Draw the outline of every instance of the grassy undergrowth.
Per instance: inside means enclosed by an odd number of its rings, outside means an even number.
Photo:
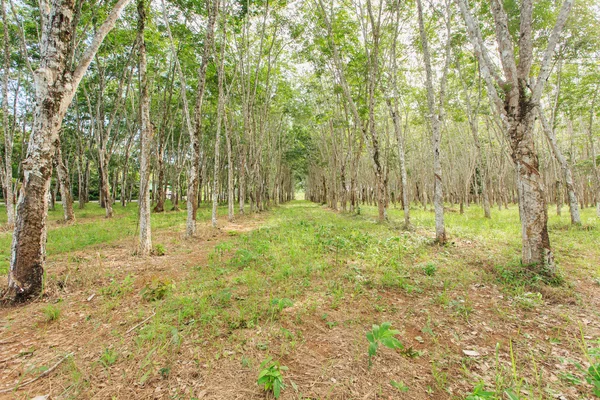
[[[152,277],[141,278],[132,270],[107,271],[113,278],[102,287],[77,288],[98,294],[93,309],[71,310],[67,301],[44,309],[43,329],[67,324],[70,314],[85,315],[80,329],[93,330],[110,329],[101,341],[96,362],[69,363],[70,384],[65,384],[65,398],[85,398],[94,390],[95,381],[82,378],[98,376],[136,387],[171,386],[170,398],[194,398],[193,393],[177,387],[176,380],[185,378],[182,366],[206,377],[209,386],[225,378],[222,388],[256,387],[257,376],[273,368],[273,381],[263,382],[261,387],[274,391],[276,379],[283,398],[340,398],[353,384],[365,399],[370,386],[385,399],[407,392],[416,398],[527,399],[557,398],[566,390],[580,397],[592,394],[600,342],[591,327],[600,320],[589,292],[581,289],[581,285],[599,286],[600,227],[592,209],[582,210],[583,227],[570,227],[568,216],[551,216],[549,226],[560,277],[552,282],[520,267],[520,229],[517,207],[494,212],[491,220],[484,219],[480,207],[467,208],[464,215],[449,211],[445,217],[450,243],[441,247],[433,244],[434,213],[413,208],[411,230],[401,229],[402,210],[389,209],[390,223],[377,224],[375,207],[362,206],[360,215],[336,213],[311,203],[298,201],[273,209],[256,230],[231,231],[214,244],[207,257],[184,257],[187,248],[178,253],[175,240],[157,263],[163,267]],[[102,218],[103,210],[90,204],[75,226],[51,225],[48,248],[50,256],[113,241],[136,234],[137,210],[134,203],[125,209],[116,206],[117,217],[109,221]],[[374,325],[382,326],[385,321],[402,345],[387,346],[388,337],[378,339],[388,348],[372,351],[365,336]],[[182,232],[186,212],[153,214],[153,228],[181,227]],[[335,378],[334,358],[345,360],[349,376]],[[331,387],[325,392],[315,392],[309,382],[326,381]],[[167,274],[175,259],[181,275]],[[209,219],[209,208],[200,209],[200,219]],[[317,362],[324,348],[330,349],[325,361]],[[8,252],[9,235],[0,237]],[[303,385],[301,371],[312,378]],[[61,217],[58,209],[49,219],[55,221]]]
[[[131,203],[124,207],[117,203],[113,206],[114,215],[112,219],[104,218],[105,210],[96,203],[88,203],[84,209],[79,209],[77,203],[74,205],[77,222],[66,226],[62,223],[63,211],[62,206],[57,202],[55,210],[49,210],[47,222],[49,231],[46,247],[48,256],[80,250],[90,246],[111,243],[138,233],[138,212],[137,203]],[[185,222],[185,211],[173,212],[169,211],[162,213],[152,213],[152,229],[162,229],[170,227],[183,226]],[[10,254],[10,247],[12,240],[12,231],[0,233],[0,274],[8,273]],[[202,220],[210,217],[210,209],[205,205],[198,209],[198,219]],[[7,222],[5,209],[0,207],[0,224]],[[173,207],[168,200],[165,209],[169,210]]]
[[[400,230],[396,224],[376,224],[374,209],[364,206],[360,215],[337,214],[310,203],[296,202],[277,209],[260,229],[242,235],[232,234],[231,239],[218,244],[211,253],[207,265],[194,265],[190,277],[170,291],[156,306],[156,317],[140,331],[137,340],[140,356],[154,352],[164,359],[168,369],[184,340],[191,339],[192,346],[211,345],[197,351],[199,365],[217,365],[220,359],[240,353],[242,366],[258,366],[262,359],[290,357],[306,341],[305,322],[317,318],[330,331],[341,325],[358,332],[391,316],[397,321],[418,317],[418,313],[427,312],[427,322],[419,322],[421,333],[435,343],[428,355],[433,378],[426,390],[432,394],[447,392],[451,380],[478,385],[478,375],[469,373],[469,358],[463,359],[462,376],[452,376],[442,360],[452,357],[440,331],[475,324],[490,312],[495,314],[487,320],[490,328],[501,330],[532,312],[540,312],[548,294],[565,301],[578,301],[568,281],[544,282],[533,275],[519,272],[520,241],[517,209],[504,210],[489,221],[483,218],[480,209],[473,207],[463,215],[448,212],[446,220],[452,243],[444,247],[435,246],[426,233],[431,231],[434,223],[432,212],[413,210],[414,230]],[[531,398],[544,398],[547,393],[559,393],[540,380],[530,376],[542,360],[525,346],[518,355],[521,360],[515,361],[512,342],[504,342],[502,349],[508,360],[500,361],[500,347],[491,350],[490,361],[496,365],[493,399],[521,391],[537,394]],[[565,217],[552,217],[550,224],[558,261],[568,258],[570,278],[593,273],[593,262],[586,255],[598,238],[597,223],[590,211],[584,209],[585,228],[571,228],[564,225]],[[477,286],[496,285],[509,296],[497,311],[483,306],[472,292]],[[390,299],[399,295],[423,306],[422,299],[431,311],[410,308],[402,312]],[[248,338],[242,333],[257,329],[276,333],[265,335],[248,350]],[[140,366],[144,379],[155,374],[157,366]],[[425,353],[411,348],[401,353],[407,358],[420,357]],[[400,220],[400,212],[392,209],[389,214],[393,220]],[[367,355],[359,345],[355,358]],[[367,311],[359,315],[351,314],[353,308]],[[578,352],[576,340],[572,345]],[[349,316],[340,320],[340,314]]]

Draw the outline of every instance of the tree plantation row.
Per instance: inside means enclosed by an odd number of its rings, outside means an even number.
[[[406,228],[410,227],[411,204],[434,208],[437,243],[447,242],[443,213],[475,203],[482,204],[486,218],[494,218],[492,208],[518,204],[522,230],[522,265],[552,276],[556,268],[547,229],[549,203],[559,212],[567,204],[573,224],[581,224],[580,208],[597,206],[600,217],[600,177],[597,166],[600,14],[593,0],[543,2],[523,1],[435,0],[205,0],[186,2],[175,0],[124,0],[100,2],[77,0],[2,0],[3,53],[2,68],[2,166],[0,170],[9,228],[14,229],[6,300],[24,301],[42,291],[48,207],[60,198],[66,223],[74,223],[74,200],[81,207],[104,207],[106,218],[112,218],[114,209],[136,199],[139,205],[139,255],[152,253],[151,212],[169,212],[165,204],[170,198],[174,210],[187,209],[186,236],[195,236],[197,207],[202,202],[212,203],[212,225],[217,228],[217,205],[227,203],[229,221],[237,214],[261,211],[294,198],[296,190],[304,191],[307,198],[350,213],[360,212],[360,204],[376,204],[380,223],[386,221],[390,205],[401,204]]]

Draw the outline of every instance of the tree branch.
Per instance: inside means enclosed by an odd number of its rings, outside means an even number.
[[[100,47],[104,39],[107,35],[114,27],[123,10],[132,0],[118,0],[104,22],[94,36],[91,43],[84,53],[79,63],[73,73],[73,79],[72,83],[73,87],[77,87],[84,75]]]
[[[546,50],[542,61],[539,75],[532,93],[532,101],[534,104],[538,104],[541,97],[543,88],[550,74],[552,68],[551,61],[554,55],[556,46],[560,35],[568,17],[573,4],[573,0],[565,0],[559,13],[556,23],[550,36]]]

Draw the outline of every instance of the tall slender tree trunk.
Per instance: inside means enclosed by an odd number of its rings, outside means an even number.
[[[436,236],[436,241],[441,244],[446,243],[446,237],[444,219],[443,186],[442,177],[441,154],[440,155],[441,147],[440,112],[443,105],[443,100],[444,82],[448,67],[448,54],[446,56],[446,64],[440,92],[440,110],[436,109],[435,105],[431,61],[428,43],[424,26],[422,5],[421,0],[417,0],[419,28],[424,58],[426,77],[427,100],[428,104],[430,123],[432,131],[433,162],[434,182],[434,194],[433,198],[435,214]],[[450,37],[447,37],[447,46],[446,53],[450,51]]]
[[[8,92],[10,69],[10,40],[8,30],[8,23],[5,6],[5,1],[2,0],[0,4],[2,9],[3,33],[4,54],[3,67],[2,100],[3,124],[4,148],[4,170],[2,174],[4,181],[5,198],[7,214],[7,228],[12,229],[15,223],[15,209],[13,200],[14,196],[13,191],[12,155],[13,147],[13,131],[9,125]]]
[[[234,171],[232,155],[232,145],[231,140],[232,132],[232,128],[228,120],[227,112],[223,113],[226,137],[228,176],[228,221],[231,222],[234,220]]]
[[[147,255],[151,253],[152,249],[150,211],[151,206],[149,186],[150,182],[150,148],[152,143],[153,129],[150,119],[150,98],[148,89],[146,45],[144,36],[146,17],[146,6],[144,0],[137,0],[138,22],[139,69],[140,77],[140,108],[141,123],[140,142],[140,190],[138,203],[139,209],[139,253],[142,255]]]
[[[192,158],[190,164],[187,199],[187,212],[186,235],[190,237],[194,236],[196,231],[196,215],[199,201],[198,198],[201,192],[201,174],[203,173],[201,169],[201,143],[200,143],[202,132],[202,109],[206,80],[206,72],[213,44],[215,22],[216,18],[218,0],[212,0],[213,4],[210,8],[206,37],[204,44],[202,60],[198,73],[198,84],[196,92],[196,101],[194,115],[194,130],[190,134],[190,143]]]
[[[156,156],[157,158],[158,180],[157,187],[157,200],[156,204],[154,208],[154,212],[164,212],[164,208],[166,197],[166,193],[164,189],[165,180],[164,161],[164,143],[162,139],[160,130],[159,129],[158,136],[159,146],[158,151]],[[167,105],[164,106],[167,107]]]
[[[588,129],[588,137],[590,144],[590,151],[592,159],[592,164],[594,181],[595,191],[596,205],[596,209],[597,217],[600,217],[600,174],[598,171],[597,159],[594,140],[593,131],[593,127],[595,111],[595,107],[598,93],[600,90],[600,84],[595,91],[589,116]]]
[[[110,187],[108,169],[108,161],[107,151],[104,142],[100,146],[98,157],[99,164],[100,182],[100,192],[101,198],[100,205],[105,208],[105,218],[112,218],[113,214],[113,210],[112,206],[113,204]]]
[[[567,191],[567,195],[569,202],[570,215],[571,219],[571,224],[576,225],[581,225],[581,220],[577,196],[573,180],[573,174],[568,162],[559,148],[554,130],[550,125],[544,114],[542,109],[540,107],[539,113],[541,124],[545,135],[555,156],[561,167]],[[562,203],[557,197],[557,212],[559,209],[559,204]]]
[[[75,222],[75,217],[73,207],[73,199],[71,193],[71,186],[68,168],[67,167],[64,162],[61,149],[60,142],[55,143],[56,149],[56,162],[58,182],[60,188],[62,207],[63,205],[64,221],[67,222]]]
[[[224,77],[225,73],[224,68],[224,62],[226,42],[226,18],[223,18],[222,27],[222,39],[220,45],[220,51],[217,69],[218,79],[218,96],[217,117],[217,121],[215,137],[214,158],[213,182],[212,195],[212,225],[215,229],[217,226],[217,212],[219,197],[219,181],[221,132],[225,110]],[[217,3],[215,10],[217,10],[220,0],[215,0]]]

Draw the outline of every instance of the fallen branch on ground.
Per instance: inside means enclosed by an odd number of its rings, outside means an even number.
[[[17,390],[38,380],[48,375],[61,364],[61,363],[74,354],[75,353],[71,352],[64,357],[51,367],[47,370],[43,372],[35,378],[29,380],[21,383],[13,387],[0,390],[0,394],[3,393],[8,393]]]
[[[154,313],[148,317],[133,327],[129,329],[126,333],[126,335],[127,335],[133,331],[137,328],[142,325],[156,315],[156,312],[152,312]]]

